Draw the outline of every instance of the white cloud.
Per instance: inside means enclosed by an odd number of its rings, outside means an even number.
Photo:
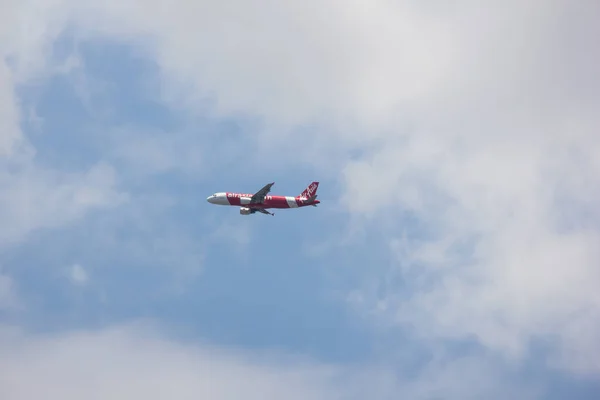
[[[94,209],[115,206],[127,200],[127,196],[119,192],[116,187],[116,179],[114,171],[109,165],[99,164],[84,173],[68,173],[44,169],[28,163],[24,166],[15,170],[6,169],[0,172],[0,216],[4,222],[0,230],[0,245],[10,245],[23,239],[28,233],[41,228],[56,228],[75,221],[81,218],[89,211]]]
[[[523,357],[531,339],[540,338],[550,345],[561,367],[584,373],[600,374],[600,348],[591,338],[600,336],[600,300],[596,283],[600,281],[600,252],[597,245],[600,234],[600,213],[591,205],[600,202],[600,187],[598,183],[600,151],[600,118],[593,108],[600,98],[588,88],[598,86],[591,70],[600,68],[600,55],[589,40],[600,33],[591,16],[600,13],[597,3],[578,3],[578,11],[554,1],[535,18],[514,13],[500,13],[498,19],[487,17],[480,21],[487,27],[464,25],[473,38],[472,64],[465,60],[464,72],[454,77],[455,85],[420,104],[419,113],[410,113],[414,129],[402,135],[403,140],[389,140],[368,159],[350,163],[344,171],[348,189],[344,203],[354,214],[373,209],[388,218],[394,207],[414,212],[437,235],[421,244],[418,239],[392,242],[398,263],[398,272],[412,293],[392,292],[371,298],[371,307],[386,306],[385,316],[416,327],[427,338],[471,338],[510,357]],[[517,17],[509,29],[506,24],[508,15]]]
[[[234,352],[203,346],[182,345],[168,341],[140,329],[118,327],[101,332],[77,332],[60,336],[30,337],[14,333],[4,335],[0,349],[1,354],[0,369],[3,383],[0,387],[0,397],[7,400],[27,400],[40,397],[68,399],[95,398],[127,399],[132,398],[160,399],[174,396],[181,399],[210,397],[214,399],[247,398],[273,399],[277,398],[320,399],[339,397],[340,388],[332,385],[335,371],[331,368],[308,365],[289,365],[255,360]]]
[[[15,286],[13,280],[8,276],[4,274],[0,273],[0,311],[13,309],[18,305],[17,301],[17,296]]]
[[[0,92],[0,156],[4,156],[11,155],[21,139],[18,123],[20,117],[17,103],[12,90],[12,75],[10,70],[4,63],[0,63],[0,86],[2,89]]]
[[[386,368],[358,368],[324,364],[304,358],[273,352],[244,351],[207,345],[177,343],[167,339],[147,324],[114,327],[95,332],[80,331],[50,335],[29,335],[16,329],[0,328],[0,398],[7,400],[28,400],[38,398],[82,399],[121,399],[142,398],[151,400],[172,397],[183,399],[211,398],[216,400],[227,399],[363,399],[396,399],[400,393],[407,399],[427,399],[441,397],[448,399],[481,398],[500,399],[515,396],[522,399],[535,398],[532,391],[516,390],[505,382],[501,373],[476,359],[466,359],[455,362],[437,359],[430,364],[416,382],[409,383],[397,378],[397,374]],[[473,383],[465,386],[460,384],[466,375],[473,379]]]
[[[237,112],[265,115],[272,121],[301,123],[329,112],[349,116],[359,109],[362,115],[379,116],[397,102],[426,94],[439,80],[453,61],[452,34],[435,18],[422,13],[414,6],[402,4],[325,1],[250,4],[233,0],[217,3],[178,1],[166,7],[160,2],[132,0],[125,2],[115,1],[79,7],[83,23],[110,35],[147,34],[157,45],[155,49],[161,67],[169,79],[180,84],[172,93],[184,93],[189,100],[201,100],[207,93],[216,95],[219,110],[226,113]],[[388,78],[392,74],[403,86],[402,91],[390,91]],[[435,54],[425,50],[432,44],[439,45]],[[416,73],[420,75],[419,81],[405,78]],[[407,51],[405,58],[400,51]]]
[[[73,264],[69,269],[69,278],[73,284],[78,285],[83,285],[87,284],[89,277],[87,272],[81,265],[77,264]]]
[[[194,179],[205,177],[206,172],[204,168],[207,153],[214,153],[215,149],[208,150],[203,141],[197,140],[203,132],[178,132],[164,131],[145,128],[141,130],[134,127],[122,127],[111,132],[110,137],[113,147],[110,154],[116,160],[125,164],[127,173],[138,177],[152,177],[158,174],[173,171],[188,173]]]
[[[9,2],[3,2],[0,20],[0,114],[0,217],[3,221],[0,231],[0,247],[20,241],[29,233],[37,229],[58,227],[81,218],[91,209],[116,205],[127,198],[116,189],[116,177],[112,167],[98,163],[88,171],[80,173],[67,173],[40,166],[35,157],[36,151],[21,130],[20,123],[27,115],[26,110],[21,110],[16,95],[17,85],[55,72],[51,56],[51,45],[64,26],[67,11],[57,7],[61,2]]]

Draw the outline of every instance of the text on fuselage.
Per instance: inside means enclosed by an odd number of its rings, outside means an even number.
[[[232,198],[252,198],[253,194],[245,194],[233,193],[229,193],[228,192],[227,197]],[[264,199],[267,200],[271,200],[272,198],[272,196],[265,196]]]

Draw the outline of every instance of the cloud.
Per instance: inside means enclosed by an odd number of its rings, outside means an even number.
[[[376,115],[400,99],[412,98],[426,93],[440,78],[452,58],[452,46],[440,46],[437,53],[422,50],[434,43],[450,44],[449,32],[433,18],[409,4],[372,3],[367,7],[360,4],[335,1],[278,3],[268,2],[259,7],[232,0],[215,4],[178,1],[166,9],[158,2],[149,3],[134,0],[124,3],[115,1],[78,7],[82,23],[89,24],[107,35],[143,35],[150,39],[159,64],[170,84],[178,84],[167,88],[175,96],[183,93],[192,102],[214,94],[218,111],[228,113],[257,114],[279,122],[300,123],[333,112],[348,116],[354,111]],[[389,92],[387,78],[392,74],[402,80],[403,91]],[[403,79],[414,73],[419,73],[421,80]],[[399,50],[407,52],[410,57],[402,57]],[[198,33],[191,39],[189,28]],[[142,5],[146,7],[143,13],[136,12]]]
[[[19,119],[19,112],[16,100],[12,88],[12,75],[10,70],[4,63],[0,63],[0,87],[4,88],[0,92],[0,155],[5,156],[13,154],[15,148],[22,139],[18,123]]]
[[[205,397],[216,399],[306,399],[393,399],[401,392],[405,398],[416,399],[444,398],[449,399],[464,399],[468,392],[473,399],[479,396],[495,399],[515,395],[519,398],[532,398],[533,391],[517,390],[503,382],[502,374],[477,359],[466,359],[454,362],[438,359],[431,363],[417,382],[406,382],[390,369],[375,366],[360,368],[324,364],[317,361],[275,352],[246,351],[203,344],[186,344],[173,341],[151,324],[139,323],[107,328],[100,331],[77,331],[54,334],[28,334],[18,329],[6,327],[0,330],[0,375],[3,383],[0,387],[0,397],[7,400],[22,400],[45,397],[66,399],[93,398],[127,399],[132,398],[161,399],[168,395],[183,399]],[[469,387],[459,384],[466,375],[475,380]]]
[[[78,285],[83,285],[87,284],[89,278],[87,272],[81,265],[77,264],[73,264],[69,269],[69,278],[73,284]]]
[[[17,98],[17,86],[55,73],[51,53],[51,45],[65,24],[65,10],[56,7],[60,2],[47,3],[30,14],[30,4],[9,1],[3,4],[3,11],[0,21],[2,28],[0,32],[0,172],[0,217],[4,222],[0,231],[0,246],[7,246],[21,241],[30,233],[38,229],[62,226],[82,218],[90,210],[117,205],[127,198],[117,188],[117,178],[111,166],[101,163],[92,166],[88,171],[69,173],[40,164],[36,156],[36,150],[22,130],[22,124],[27,115],[20,107],[20,102]],[[18,34],[18,23],[26,14],[29,21],[27,35]]]
[[[97,164],[88,171],[83,173],[68,173],[39,167],[33,162],[29,162],[23,166],[13,171],[6,169],[0,172],[0,186],[3,190],[0,194],[0,216],[5,222],[0,229],[0,245],[11,245],[25,238],[27,234],[35,230],[45,228],[55,228],[71,223],[84,217],[86,213],[92,210],[120,205],[127,200],[127,195],[117,189],[115,173],[111,166],[103,164]]]
[[[407,289],[390,288],[383,295],[371,293],[370,309],[384,308],[382,316],[416,328],[424,339],[471,339],[507,357],[520,359],[528,354],[531,342],[546,345],[551,364],[571,371],[598,376],[600,348],[589,338],[600,335],[600,298],[595,284],[600,279],[598,242],[600,214],[594,206],[600,199],[599,173],[600,137],[596,134],[600,121],[593,107],[600,99],[589,87],[598,87],[590,66],[600,67],[600,56],[589,39],[600,33],[591,16],[600,14],[597,4],[582,2],[575,8],[561,2],[551,2],[542,8],[503,7],[500,13],[481,10],[481,19],[463,27],[472,50],[460,73],[452,77],[451,82],[407,113],[413,127],[385,140],[365,158],[347,164],[344,173],[347,190],[342,203],[352,213],[381,220],[390,218],[395,208],[411,214],[427,229],[428,237],[415,236],[417,230],[404,224],[401,229],[391,228],[390,248],[397,261],[393,271]],[[506,23],[514,15],[510,30]]]
[[[250,358],[225,349],[177,344],[143,331],[138,327],[118,327],[100,332],[75,332],[58,336],[39,337],[5,334],[2,342],[0,368],[3,383],[0,387],[0,396],[7,400],[31,399],[40,396],[65,398],[103,398],[122,399],[134,397],[158,399],[168,395],[184,398],[210,397],[216,399],[243,398],[292,398],[315,399],[339,397],[339,387],[335,388],[331,383],[336,372],[331,368],[300,364],[296,365]]]
[[[14,283],[12,279],[8,276],[4,274],[0,273],[0,311],[11,310],[18,305],[17,301],[17,296]]]

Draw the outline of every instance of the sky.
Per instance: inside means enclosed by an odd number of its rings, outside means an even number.
[[[0,396],[3,400],[70,399],[304,399],[596,399],[600,390],[600,181],[600,98],[599,3],[593,0],[423,1],[206,1],[109,0],[102,2],[66,0],[2,0],[0,18],[0,318]],[[274,181],[272,194],[297,195],[312,181],[319,181],[319,207],[276,211],[274,216],[242,216],[237,209],[207,204],[207,196],[221,191],[254,192]]]

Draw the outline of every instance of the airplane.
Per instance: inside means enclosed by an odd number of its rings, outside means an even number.
[[[316,207],[321,201],[316,200],[319,182],[312,182],[299,196],[279,196],[269,195],[274,182],[266,185],[254,194],[247,194],[228,192],[221,192],[215,193],[206,199],[210,204],[233,206],[240,206],[240,215],[250,215],[258,212],[274,216],[274,214],[266,210],[274,208],[280,209],[291,208],[298,208],[308,206],[312,206]]]

